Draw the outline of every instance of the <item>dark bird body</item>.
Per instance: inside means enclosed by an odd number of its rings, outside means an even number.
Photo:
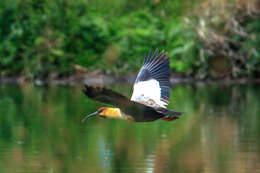
[[[169,59],[164,52],[158,53],[157,48],[153,55],[151,50],[148,56],[145,55],[144,63],[135,81],[133,94],[130,101],[127,97],[108,89],[101,87],[96,87],[85,85],[83,92],[90,98],[94,100],[115,106],[116,108],[107,107],[103,107],[94,113],[87,116],[83,119],[84,120],[91,116],[98,115],[102,117],[122,119],[138,122],[144,122],[153,121],[159,119],[170,121],[177,119],[183,113],[181,112],[167,109],[165,106],[169,103],[170,89],[171,89],[169,79],[170,76]]]

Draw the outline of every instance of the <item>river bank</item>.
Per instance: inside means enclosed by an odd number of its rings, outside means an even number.
[[[72,75],[64,77],[56,77],[43,80],[37,79],[31,79],[27,77],[23,76],[0,76],[0,85],[3,84],[15,84],[32,83],[36,85],[36,86],[47,85],[80,85],[87,84],[108,85],[116,82],[117,83],[127,83],[131,84],[134,83],[137,74],[132,74],[124,76],[116,75],[109,75],[94,73],[89,73],[85,74],[82,74]],[[179,76],[176,74],[172,74],[170,80],[171,84],[185,84],[206,83],[229,84],[241,84],[256,83],[260,83],[260,78],[251,78],[247,77],[243,78],[208,78],[200,79],[192,77],[185,77]]]

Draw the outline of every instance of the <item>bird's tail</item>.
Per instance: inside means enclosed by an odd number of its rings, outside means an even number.
[[[172,110],[164,108],[157,108],[157,111],[165,115],[165,116],[160,119],[167,121],[172,121],[178,119],[179,117],[183,112]]]

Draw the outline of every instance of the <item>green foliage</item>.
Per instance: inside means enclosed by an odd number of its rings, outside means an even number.
[[[152,1],[141,0],[129,1],[110,0],[106,1],[99,0],[95,1],[87,0],[80,0],[76,1],[70,0],[63,1],[57,0],[35,1],[29,0],[25,1],[19,0],[1,0],[0,5],[0,76],[17,75],[24,75],[33,78],[39,78],[43,79],[55,76],[69,75],[76,71],[73,65],[79,65],[93,71],[102,68],[105,72],[122,73],[136,72],[140,68],[145,52],[152,48],[166,49],[171,59],[171,69],[184,75],[203,76],[211,76],[211,63],[215,56],[226,50],[222,43],[217,41],[224,37],[239,45],[239,49],[232,50],[233,56],[224,56],[234,64],[241,57],[244,63],[238,65],[232,66],[231,75],[236,77],[241,76],[249,76],[258,77],[260,73],[259,39],[259,19],[250,17],[237,25],[233,31],[229,21],[237,14],[221,6],[208,5],[204,10],[196,10],[195,4],[201,4],[200,0],[194,1],[186,1],[181,3],[177,0],[169,1],[162,1],[158,0]],[[236,30],[240,27],[248,34],[247,37],[236,34]],[[195,12],[189,12],[193,8]],[[224,29],[228,27],[228,33]]]
[[[259,27],[260,23],[259,12],[260,7],[258,1],[254,0],[233,1],[225,0],[221,1],[215,0],[205,0],[194,10],[195,14],[191,23],[195,29],[198,40],[202,43],[201,51],[205,53],[206,57],[202,58],[206,61],[202,63],[208,65],[208,66],[203,65],[206,71],[204,72],[207,76],[222,77],[224,76],[237,78],[238,77],[260,77],[259,68],[260,70],[259,55],[259,38],[260,32]]]
[[[245,54],[248,54],[248,72],[251,76],[255,77],[260,76],[260,36],[260,24],[259,19],[249,23],[246,27],[248,33],[253,33],[252,34],[250,34],[250,38],[246,40],[243,44],[241,51],[242,52]],[[258,32],[255,32],[256,31]]]
[[[159,19],[154,16],[148,11],[143,10],[141,11],[137,11],[127,16],[122,17],[117,23],[115,28],[112,29],[115,31],[115,43],[119,50],[121,54],[121,58],[117,65],[123,67],[125,63],[128,63],[128,69],[136,71],[138,66],[142,63],[143,59],[140,57],[143,57],[145,52],[152,48],[158,47],[163,45],[165,40],[165,36],[162,30],[162,25],[159,21]]]
[[[191,29],[187,27],[183,21],[179,20],[168,22],[165,28],[166,38],[167,36],[166,44],[166,48],[169,52],[169,56],[173,58],[171,62],[170,67],[178,72],[185,72],[189,75],[193,72],[194,72],[196,65],[196,61],[199,59],[198,54],[199,48],[195,37],[194,34]]]
[[[103,19],[93,14],[82,1],[77,2],[69,1],[65,2],[59,1],[27,1],[25,2],[16,0],[14,4],[9,3],[8,1],[2,2],[0,18],[0,40],[1,44],[0,49],[0,66],[2,75],[11,75],[24,74],[39,78],[47,78],[50,74],[57,73],[65,74],[72,71],[73,64],[77,64],[89,66],[95,63],[103,52],[108,42],[108,30]]]

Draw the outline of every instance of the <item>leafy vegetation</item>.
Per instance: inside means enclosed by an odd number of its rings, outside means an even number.
[[[253,0],[240,0],[230,1],[226,0],[222,1],[215,0],[211,1],[207,0],[200,4],[200,6],[195,8],[201,9],[196,11],[195,19],[191,22],[194,27],[198,37],[202,44],[202,50],[207,56],[206,63],[203,64],[210,66],[205,73],[209,72],[213,76],[223,76],[228,75],[234,77],[241,77],[245,76],[258,77],[260,76],[260,57],[259,55],[260,51],[259,47],[260,39],[260,22],[259,12],[260,6],[259,1]]]
[[[66,0],[62,1],[58,0],[35,1],[29,0],[25,1],[19,0],[1,0],[0,8],[0,76],[22,75],[33,79],[37,78],[44,79],[52,77],[67,76],[76,72],[75,65],[79,65],[90,71],[101,69],[106,73],[120,74],[132,72],[136,72],[141,64],[143,55],[151,48],[157,48],[167,50],[171,59],[171,66],[172,70],[186,76],[194,76],[199,78],[228,76],[233,77],[240,77],[247,76],[260,77],[260,58],[259,54],[260,32],[260,26],[257,0],[216,1],[212,2],[208,0],[200,1],[156,0],[152,1],[136,0],[126,2],[117,0],[113,1]]]

